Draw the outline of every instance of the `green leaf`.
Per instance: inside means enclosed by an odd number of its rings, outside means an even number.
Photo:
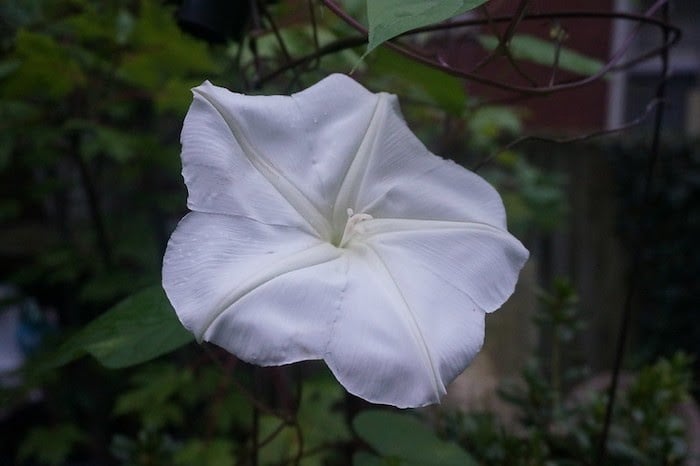
[[[554,62],[556,54],[556,44],[530,35],[514,35],[508,45],[511,54],[514,59],[528,61],[547,66],[552,66]],[[559,51],[559,58],[558,67],[564,70],[583,75],[592,75],[599,71],[602,67],[604,63],[596,59],[588,57],[573,50],[562,46]],[[478,37],[482,47],[488,50],[494,50],[498,47],[499,41],[497,37],[489,35],[482,35]]]
[[[108,368],[120,368],[140,364],[172,351],[190,342],[194,339],[191,333],[187,332],[178,320],[160,286],[154,286],[145,289],[124,300],[89,324],[57,349],[48,366],[55,367],[68,363],[87,352]]]
[[[233,453],[236,444],[227,439],[214,439],[206,441],[197,439],[187,441],[183,446],[182,449],[175,453],[174,458],[173,457],[175,466],[216,466],[235,465],[235,460]]]
[[[149,429],[157,430],[169,425],[179,426],[184,422],[183,406],[176,397],[185,389],[195,381],[192,372],[172,364],[157,364],[145,366],[131,378],[130,383],[134,387],[122,393],[115,399],[113,414],[118,416],[129,415],[137,415],[142,425]]]
[[[386,41],[410,30],[442,21],[475,8],[483,4],[487,0],[367,0],[367,13],[369,25],[369,41],[366,54]]]
[[[359,436],[383,457],[388,464],[435,466],[477,466],[477,462],[470,455],[455,444],[439,439],[432,430],[415,417],[411,415],[382,410],[371,410],[360,413],[353,422],[354,427]]]
[[[463,82],[457,78],[447,75],[440,71],[404,57],[387,49],[375,52],[369,67],[370,72],[380,76],[390,76],[398,78],[392,81],[392,87],[397,93],[420,94],[415,97],[421,98],[425,97],[436,104],[449,113],[455,115],[461,115],[466,105],[466,97]]]
[[[356,453],[353,457],[353,466],[386,466],[388,462],[376,456],[364,451],[361,451]]]
[[[502,133],[518,134],[521,130],[521,121],[517,113],[512,107],[498,106],[484,106],[476,109],[470,117],[468,122],[469,128],[472,132],[495,138]]]
[[[384,460],[381,458],[365,451],[359,451],[353,455],[352,460],[352,466],[387,466],[387,464],[392,464],[391,460]],[[394,463],[400,463],[400,461],[396,461]]]
[[[32,429],[22,442],[19,448],[17,455],[18,460],[23,461],[30,459],[36,459],[40,464],[57,465],[63,464],[68,456],[76,445],[85,441],[86,435],[73,424],[62,424],[51,427],[39,427]]]
[[[186,79],[177,76],[173,76],[165,81],[159,90],[153,92],[157,111],[160,113],[171,111],[174,115],[184,115],[192,101],[192,94],[191,89],[202,83],[200,78]]]
[[[174,107],[184,112],[181,101],[171,102],[163,92],[179,89],[188,103],[192,100],[189,88],[214,74],[218,67],[205,44],[184,34],[177,25],[171,8],[164,8],[156,1],[148,0],[141,3],[139,16],[130,27],[128,43],[134,48],[134,52],[124,56],[117,74],[127,81],[156,94],[158,109],[170,110]],[[181,90],[183,81],[189,86]]]
[[[75,118],[66,121],[63,127],[66,131],[75,131],[80,133],[80,153],[87,160],[103,155],[110,157],[113,160],[120,163],[126,162],[133,158],[139,150],[139,144],[144,137],[137,133],[101,124],[94,121]]]
[[[66,47],[49,36],[25,30],[19,30],[16,36],[13,60],[20,64],[15,69],[13,64],[4,73],[10,73],[3,77],[0,95],[9,96],[13,98],[48,99],[53,101],[62,99],[72,91],[87,84],[87,78]]]
[[[324,445],[332,444],[350,439],[350,433],[342,413],[333,407],[343,399],[344,392],[328,372],[320,376],[304,381],[301,403],[297,415],[297,422],[303,433],[303,446],[305,453],[300,466],[323,466],[325,457]],[[284,426],[275,437],[260,449],[260,459],[262,464],[284,464],[287,459],[295,457],[298,453],[299,445],[299,439],[294,428],[290,426]],[[260,437],[265,438],[275,432],[283,424],[282,420],[272,416],[263,416],[261,420]],[[306,454],[317,449],[315,454]]]

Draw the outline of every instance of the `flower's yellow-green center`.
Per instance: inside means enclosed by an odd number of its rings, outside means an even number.
[[[340,239],[334,242],[335,246],[342,248],[346,246],[351,239],[361,233],[361,229],[358,225],[365,221],[373,219],[371,215],[364,213],[356,213],[350,208],[347,209],[348,218],[344,230]]]

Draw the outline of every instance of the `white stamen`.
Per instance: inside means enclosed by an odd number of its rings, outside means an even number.
[[[360,223],[364,221],[374,219],[371,215],[365,213],[361,213],[355,214],[352,208],[348,208],[347,211],[348,217],[341,240],[338,247],[344,247],[356,233],[361,233],[360,229],[356,226]]]

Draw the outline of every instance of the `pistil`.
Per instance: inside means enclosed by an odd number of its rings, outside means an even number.
[[[343,234],[339,243],[338,247],[344,247],[357,233],[361,233],[360,228],[357,226],[362,222],[373,219],[371,215],[364,213],[354,213],[353,209],[349,208],[347,210],[348,218],[344,230]]]

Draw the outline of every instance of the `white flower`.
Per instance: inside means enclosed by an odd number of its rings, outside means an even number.
[[[182,131],[183,176],[189,191],[188,207],[193,211],[183,218],[170,239],[164,259],[162,284],[183,325],[199,339],[213,342],[246,361],[261,365],[279,365],[322,358],[346,390],[369,401],[410,408],[438,402],[447,384],[465,368],[479,350],[484,339],[484,313],[498,309],[512,292],[528,252],[507,230],[504,209],[497,192],[481,178],[454,163],[431,154],[410,131],[401,117],[396,96],[384,93],[373,94],[345,75],[333,75],[293,96],[245,96],[205,83],[197,88]]]

